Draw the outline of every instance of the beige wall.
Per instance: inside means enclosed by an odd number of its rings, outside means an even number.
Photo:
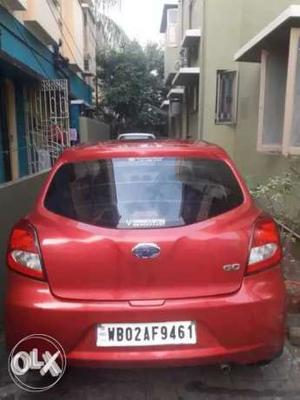
[[[199,116],[200,124],[199,137],[224,147],[235,160],[251,185],[267,177],[287,170],[292,160],[299,160],[299,158],[286,158],[280,155],[261,153],[257,152],[257,140],[260,82],[260,64],[250,63],[234,63],[234,54],[247,42],[291,4],[290,0],[281,0],[260,2],[260,0],[228,0],[224,1],[216,0],[205,0],[205,20],[203,28],[202,47],[202,57],[199,61],[201,66],[200,93],[200,109]],[[216,73],[218,69],[232,69],[238,71],[239,75],[238,92],[238,116],[236,125],[215,125]],[[300,0],[291,2],[295,4],[300,4]]]
[[[166,81],[169,76],[169,74],[175,74],[176,70],[176,64],[178,63],[179,57],[179,47],[167,47],[165,48],[164,67],[164,73],[165,79]]]
[[[6,268],[5,255],[8,238],[11,228],[19,219],[27,214],[31,209],[39,190],[47,175],[45,172],[40,174],[19,180],[15,182],[2,185],[0,185],[0,219],[1,223],[0,236],[0,324],[3,318],[3,302],[5,283]]]
[[[31,32],[47,45],[57,44],[62,40],[61,54],[68,59],[74,71],[80,73],[84,71],[84,58],[88,56],[90,60],[90,67],[88,72],[94,75],[96,72],[96,29],[94,20],[87,8],[82,8],[81,3],[89,3],[79,0],[0,0],[0,4],[9,5],[9,9],[20,22],[24,24]],[[86,78],[87,84],[93,87],[93,77],[90,76]],[[87,25],[84,24],[84,13],[87,13]]]
[[[190,113],[187,105],[183,104],[182,124],[179,123],[181,117],[177,117],[176,132],[182,126],[181,137],[186,137],[187,127],[189,136],[197,133],[198,138],[214,142],[225,148],[235,160],[250,184],[263,180],[267,177],[287,171],[292,162],[300,165],[300,157],[285,157],[279,154],[270,154],[258,152],[257,147],[259,105],[260,91],[260,76],[261,68],[259,63],[240,63],[234,62],[234,56],[239,49],[272,21],[291,4],[300,4],[299,0],[292,1],[288,0],[203,0],[204,8],[201,8],[202,1],[196,0],[197,4],[192,16],[192,24],[189,24],[189,0],[181,0],[179,8],[179,14],[181,38],[188,27],[201,27],[202,35],[198,59],[193,61],[193,65],[200,65],[199,100],[198,125],[195,116]],[[217,70],[234,70],[238,73],[237,124],[228,125],[215,123],[216,90],[217,86]],[[267,104],[270,109],[279,110],[275,119],[265,119],[269,129],[277,129],[279,138],[282,133],[277,125],[282,125],[282,105],[277,96],[282,96],[285,91],[285,77],[283,76],[278,81],[274,80],[273,86],[268,88],[269,94]],[[286,58],[284,62],[273,60],[273,67],[278,75],[284,75]],[[276,94],[269,95],[274,90]],[[200,20],[199,26],[196,19]]]
[[[238,0],[242,7],[242,15],[240,35],[240,47],[248,41],[268,24],[273,20],[282,12],[288,7],[292,4],[300,4],[300,0],[268,0],[264,1],[258,0]],[[229,12],[233,12],[235,10],[229,10]]]
[[[240,44],[240,27],[241,11],[242,5],[241,0],[226,0],[226,2],[217,0],[210,0],[205,2],[205,22],[203,32],[203,67],[201,74],[200,85],[202,85],[202,97],[203,117],[200,129],[200,137],[206,140],[217,143],[224,148],[232,155],[234,150],[235,130],[235,126],[227,125],[215,125],[216,87],[217,82],[216,77],[217,70],[222,69],[228,69],[239,70],[239,64],[233,61],[233,56]]]
[[[300,157],[284,157],[278,154],[273,154],[261,153],[257,151],[258,113],[259,102],[260,64],[244,63],[240,63],[239,101],[238,126],[237,124],[234,154],[235,160],[250,184],[254,184],[266,177],[282,173],[287,171],[292,161],[300,164]],[[274,19],[291,4],[300,4],[299,0],[290,1],[288,0],[266,1],[254,0],[249,1],[242,0],[242,15],[240,35],[240,42],[239,49],[243,45]]]
[[[61,10],[63,22],[62,30],[63,52],[64,56],[68,58],[71,64],[77,69],[83,71],[84,63],[84,51],[85,53],[84,44],[83,17],[83,12],[79,0],[61,0]]]
[[[54,5],[53,0],[27,0],[27,9],[20,14],[26,26],[43,41],[47,44],[57,43],[61,37],[60,27],[58,22],[60,19],[60,13],[58,8]]]
[[[89,10],[85,10],[84,12],[86,16],[86,24],[84,24],[84,45],[85,57],[88,57],[89,61],[89,72],[96,74],[96,48],[95,44],[96,36],[96,26],[90,11]]]

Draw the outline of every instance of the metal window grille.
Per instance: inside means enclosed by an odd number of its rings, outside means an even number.
[[[218,70],[217,73],[217,82],[216,105],[216,123],[223,124],[233,124],[236,122],[237,100],[237,71]]]
[[[44,80],[36,87],[25,88],[26,120],[26,141],[29,169],[29,173],[36,173],[46,169],[50,168],[61,154],[65,148],[70,147],[70,133],[69,112],[68,89],[68,80]]]

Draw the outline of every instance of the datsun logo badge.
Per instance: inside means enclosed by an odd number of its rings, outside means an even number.
[[[160,248],[157,244],[151,243],[141,243],[137,245],[132,249],[132,251],[133,255],[138,258],[143,259],[152,259],[158,257],[160,253]]]

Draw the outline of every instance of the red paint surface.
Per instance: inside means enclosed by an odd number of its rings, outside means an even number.
[[[285,293],[279,264],[270,269],[250,276],[245,276],[254,224],[261,212],[254,204],[243,181],[231,161],[223,150],[214,145],[183,142],[170,142],[111,143],[92,146],[84,146],[66,151],[54,168],[43,188],[33,211],[27,218],[36,229],[43,259],[44,271],[47,279],[44,283],[9,270],[6,303],[6,336],[9,347],[28,334],[37,333],[49,334],[59,340],[67,352],[69,361],[76,364],[109,366],[156,365],[186,365],[228,361],[248,363],[271,358],[282,349],[284,339]],[[44,198],[53,175],[63,163],[114,157],[198,157],[224,160],[230,166],[241,186],[244,196],[244,203],[236,209],[206,221],[183,227],[160,229],[119,230],[102,228],[80,223],[54,214],[46,210],[43,205]],[[98,323],[121,322],[155,322],[195,320],[197,325],[198,344],[188,346],[169,346],[156,348],[104,349],[96,348],[96,327]],[[132,247],[142,242],[159,244],[161,255],[157,259],[142,260],[132,256]],[[228,264],[240,264],[240,271],[230,272],[223,271],[223,266]]]

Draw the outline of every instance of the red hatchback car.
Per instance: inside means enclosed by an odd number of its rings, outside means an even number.
[[[25,336],[36,333],[50,335],[59,341],[65,349],[69,364],[110,367],[115,366],[193,365],[213,363],[236,363],[245,364],[271,360],[281,353],[284,344],[285,294],[280,262],[282,257],[280,240],[277,227],[273,220],[256,207],[242,179],[226,153],[217,146],[200,142],[155,141],[151,142],[113,142],[74,148],[65,151],[52,170],[31,213],[13,228],[8,246],[8,287],[6,299],[6,336],[9,349]]]

